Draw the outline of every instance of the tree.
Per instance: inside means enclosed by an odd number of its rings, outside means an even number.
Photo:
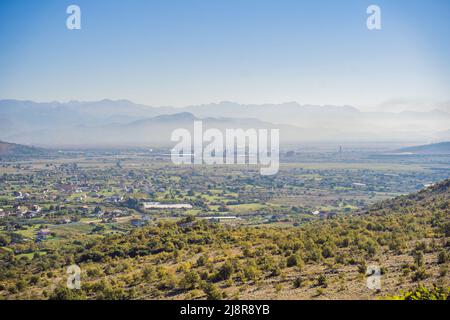
[[[328,280],[325,275],[321,274],[317,279],[317,286],[320,286],[326,288],[328,285]]]
[[[208,283],[204,285],[203,291],[204,291],[206,295],[208,300],[221,300],[223,297],[223,295],[218,288],[214,284]]]
[[[11,243],[11,238],[6,235],[2,234],[0,234],[0,246],[6,246]]]
[[[217,273],[215,277],[215,280],[218,281],[226,280],[230,278],[234,271],[234,269],[233,265],[230,261],[226,261],[221,267]]]
[[[438,264],[443,264],[450,260],[449,255],[450,257],[449,253],[444,250],[441,250],[438,254]]]
[[[181,287],[186,290],[191,290],[196,289],[201,280],[199,275],[195,270],[191,270],[191,271],[186,272],[180,283]]]
[[[414,251],[413,254],[414,261],[417,267],[419,267],[423,266],[424,262],[424,257],[422,251]]]
[[[139,201],[135,199],[131,198],[128,198],[125,203],[125,206],[131,209],[138,209],[139,207]]]
[[[302,266],[303,262],[300,257],[299,257],[296,255],[292,255],[288,257],[286,263],[287,267]]]
[[[196,264],[198,266],[204,266],[208,261],[208,257],[206,255],[202,255],[197,259]]]
[[[260,272],[257,267],[255,263],[253,262],[254,263],[249,263],[249,265],[245,266],[243,270],[244,275],[247,280],[252,280],[254,281],[258,279],[260,275]]]
[[[294,288],[298,288],[302,287],[303,283],[303,279],[301,277],[297,277],[294,281],[293,286],[294,284]]]
[[[150,266],[147,266],[143,269],[142,274],[143,278],[148,281],[152,280],[155,274],[155,270],[154,267]]]

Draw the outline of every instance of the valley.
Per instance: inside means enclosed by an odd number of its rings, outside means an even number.
[[[0,285],[0,295],[4,298],[37,298],[179,299],[229,298],[236,299],[371,299],[398,294],[400,289],[408,290],[419,284],[447,286],[448,246],[448,181],[443,184],[443,193],[434,195],[439,182],[449,178],[449,160],[444,156],[383,156],[370,150],[303,152],[288,150],[282,151],[279,174],[272,176],[261,176],[256,165],[211,166],[173,165],[165,149],[135,149],[131,150],[87,150],[52,152],[44,156],[5,160],[0,163],[0,254],[2,258]],[[82,291],[67,291],[64,285],[65,269],[74,262],[82,268]],[[383,285],[380,291],[368,290],[366,268],[374,263],[383,269]],[[405,194],[414,194],[420,190],[427,196],[402,204]],[[420,262],[416,261],[416,250],[421,252]]]

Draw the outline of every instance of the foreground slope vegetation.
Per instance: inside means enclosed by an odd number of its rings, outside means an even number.
[[[401,296],[401,292],[427,292],[424,287],[439,293],[430,296],[445,297],[449,287],[450,235],[450,179],[420,192],[378,203],[365,212],[284,228],[265,225],[250,227],[223,225],[191,218],[135,229],[127,235],[111,235],[88,241],[75,240],[69,245],[59,249],[46,248],[44,244],[20,244],[47,254],[36,253],[30,257],[16,256],[14,250],[0,253],[0,297],[7,299],[272,299],[374,299],[388,297],[417,297],[413,294]],[[75,263],[82,269],[80,290],[67,290],[67,267]],[[381,272],[381,288],[369,289],[366,284],[368,279],[367,270],[371,265]]]

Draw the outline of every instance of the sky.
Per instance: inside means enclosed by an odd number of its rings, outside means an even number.
[[[428,99],[443,101],[450,100],[450,0],[371,0],[315,1],[285,0],[73,0],[0,0],[0,99],[25,99],[37,101],[52,101],[122,99],[155,106],[182,106],[223,101],[234,101],[242,103],[278,103],[294,101],[304,104],[351,105],[364,108],[395,99]],[[373,3],[381,8],[381,30],[368,30],[366,9]],[[81,8],[81,30],[67,30],[67,7],[74,4]]]

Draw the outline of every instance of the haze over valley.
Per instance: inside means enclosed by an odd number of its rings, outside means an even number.
[[[177,128],[191,128],[194,120],[203,120],[206,127],[229,128],[279,128],[281,143],[316,142],[393,142],[409,145],[449,140],[450,113],[438,109],[422,112],[413,111],[393,112],[364,112],[350,106],[324,106],[302,105],[294,102],[281,104],[249,105],[227,102],[178,108],[172,107],[154,107],[136,104],[126,100],[103,100],[94,102],[38,103],[30,101],[8,100],[0,100],[0,139],[21,144],[50,147],[84,147],[105,145],[110,147],[135,146],[170,145],[170,133]]]

